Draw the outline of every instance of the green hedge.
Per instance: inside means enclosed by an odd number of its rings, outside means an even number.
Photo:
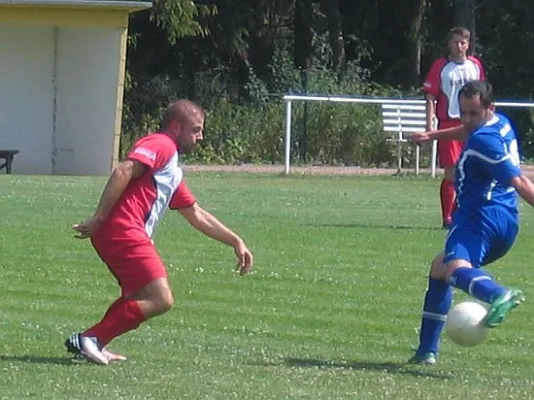
[[[198,74],[194,80],[196,88],[186,84],[184,80],[161,77],[148,78],[128,76],[126,88],[121,149],[123,155],[131,145],[132,141],[149,131],[158,129],[159,119],[166,104],[174,98],[187,97],[196,99],[207,111],[205,137],[196,154],[187,156],[185,162],[221,164],[260,163],[282,163],[284,158],[285,119],[286,111],[282,95],[293,90],[302,90],[299,72],[281,62],[285,67],[276,69],[276,76],[261,81],[251,70],[245,84],[229,78],[230,74],[221,71]],[[396,144],[389,139],[393,137],[383,132],[379,105],[308,102],[305,110],[304,102],[294,102],[292,118],[292,138],[291,154],[293,163],[315,163],[335,165],[380,166],[396,166]],[[323,68],[310,69],[308,77],[309,92],[322,94],[403,97],[414,95],[366,82],[364,73],[355,65],[342,79]],[[404,162],[407,167],[414,166],[414,146],[405,146]],[[423,152],[423,165],[428,164],[428,152],[427,148]],[[280,90],[276,95],[273,90]]]

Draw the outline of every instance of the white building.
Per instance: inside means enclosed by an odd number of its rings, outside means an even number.
[[[151,2],[43,0],[0,0],[0,149],[20,150],[13,163],[13,174],[34,174],[107,175],[118,160],[128,24],[129,13],[151,7]]]

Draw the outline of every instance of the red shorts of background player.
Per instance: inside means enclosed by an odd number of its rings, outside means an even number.
[[[157,251],[154,245],[149,240],[145,243],[132,243],[132,241],[105,239],[107,240],[91,238],[92,244],[102,260],[106,263],[109,269],[118,281],[122,291],[122,296],[126,298],[157,279],[163,278],[168,276],[166,268]]]
[[[439,139],[438,142],[438,155],[439,163],[441,168],[451,168],[455,166],[459,158],[463,148],[464,141],[458,140],[449,140]],[[443,120],[438,123],[438,129],[443,129],[455,127],[461,125],[461,120]]]

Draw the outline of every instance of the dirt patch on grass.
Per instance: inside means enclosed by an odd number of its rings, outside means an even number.
[[[365,168],[350,166],[321,166],[312,165],[308,166],[292,166],[290,169],[290,174],[329,175],[397,175],[397,169],[391,168]],[[264,174],[283,174],[285,169],[283,165],[266,165],[244,164],[242,165],[184,165],[184,170],[192,172],[226,172],[241,173]],[[530,178],[534,180],[534,165],[522,165],[523,173]],[[425,175],[430,175],[430,169],[420,169],[420,174]],[[401,172],[410,173],[414,173],[414,169],[406,169]],[[438,168],[437,173],[442,175],[442,170]]]

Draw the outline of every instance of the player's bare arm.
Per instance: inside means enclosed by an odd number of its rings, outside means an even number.
[[[141,177],[146,171],[147,167],[143,164],[134,160],[125,160],[114,169],[106,184],[95,213],[89,218],[82,223],[73,225],[73,229],[78,232],[77,238],[84,239],[90,237],[108,216],[115,204],[121,196],[130,181]]]
[[[464,127],[462,125],[455,127],[442,129],[434,131],[420,132],[413,133],[409,136],[409,140],[414,143],[424,143],[429,141],[441,139],[452,140],[466,140],[468,136],[468,133]]]
[[[525,176],[521,175],[512,179],[511,184],[516,190],[520,196],[532,206],[534,206],[534,183],[530,179]]]
[[[253,262],[253,258],[252,254],[243,241],[239,236],[228,228],[214,216],[195,203],[193,206],[178,210],[191,225],[206,235],[225,244],[233,247],[238,260],[237,268],[242,275],[248,273],[252,266]]]

